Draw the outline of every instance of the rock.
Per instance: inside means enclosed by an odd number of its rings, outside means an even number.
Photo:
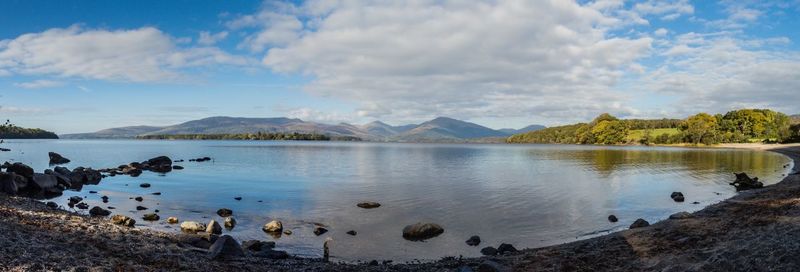
[[[503,243],[497,248],[498,254],[515,253],[518,251],[514,246],[510,244]]]
[[[478,272],[499,272],[512,271],[507,267],[503,266],[498,263],[491,260],[485,260],[478,266],[477,271]]]
[[[224,221],[224,227],[229,230],[234,228],[235,227],[237,222],[236,222],[235,218],[231,217],[226,217]]]
[[[242,200],[242,197],[234,197],[234,199],[238,201]]]
[[[275,242],[269,241],[270,242],[266,242],[255,240],[249,240],[242,243],[242,247],[248,250],[253,251],[261,251],[265,249],[271,249],[275,247]]]
[[[762,188],[764,183],[759,182],[757,177],[751,178],[745,173],[734,173],[736,177],[736,180],[729,184],[735,186],[736,190],[738,191],[754,189]]]
[[[293,232],[290,230],[285,230],[284,229],[283,234],[288,235],[292,235]]]
[[[471,267],[464,265],[457,268],[456,272],[474,272],[474,271]]]
[[[370,209],[377,208],[381,206],[382,205],[376,202],[360,202],[362,203],[358,203],[357,206],[358,207],[366,209]]]
[[[206,233],[215,234],[221,234],[222,232],[222,228],[220,224],[216,221],[215,220],[211,220],[207,226],[206,230]]]
[[[161,195],[161,192],[155,192],[153,193],[151,194],[153,195]]]
[[[379,264],[377,260],[371,260],[369,263],[370,266],[378,266]]]
[[[142,206],[136,206],[136,210],[139,211],[143,210],[147,210],[149,208]]]
[[[467,245],[472,246],[478,246],[481,242],[481,240],[479,236],[475,235],[473,236],[472,236],[467,240],[465,242]]]
[[[114,215],[111,219],[113,224],[125,226],[129,227],[133,227],[134,226],[136,221],[133,219],[129,217],[122,215],[116,214],[118,215]]]
[[[10,152],[11,150],[12,149],[4,148],[0,148],[0,151],[3,152]]]
[[[143,219],[147,221],[157,221],[161,218],[160,217],[158,214],[154,213],[148,213],[143,216]]]
[[[107,216],[111,214],[111,212],[100,207],[96,206],[94,206],[91,210],[90,208],[89,214],[93,216]]]
[[[482,255],[488,256],[493,256],[497,255],[498,251],[493,247],[489,246],[484,248],[480,251]]]
[[[103,196],[101,197],[102,201],[102,202],[107,203],[108,203],[108,198],[109,200],[108,196]]]
[[[650,225],[649,222],[643,219],[640,218],[636,220],[630,225],[629,229],[633,229],[637,228],[646,227]]]
[[[413,241],[419,241],[428,239],[436,237],[444,232],[443,228],[437,224],[431,223],[418,223],[406,226],[403,230],[403,238]]]
[[[321,235],[327,232],[328,230],[325,228],[320,226],[316,226],[314,229],[313,233],[317,236]]]
[[[177,224],[179,221],[177,217],[168,217],[167,219],[167,223],[172,224]]]
[[[143,188],[147,188],[151,187],[151,184],[147,183],[141,183],[139,186]]]
[[[14,173],[29,179],[33,177],[34,171],[31,167],[26,165],[22,163],[17,162],[6,166],[6,172],[10,173]]]
[[[214,260],[227,260],[244,257],[244,252],[242,248],[238,242],[229,235],[223,235],[214,242],[209,249],[209,257]]]
[[[611,222],[618,222],[618,218],[614,215],[609,215],[608,217],[608,221]]]
[[[693,217],[690,213],[683,211],[684,212],[679,212],[671,215],[670,214],[669,219],[677,220],[686,219]]]
[[[204,231],[207,227],[201,223],[200,223],[193,221],[185,221],[180,224],[180,226],[181,230],[187,232],[193,233],[200,232]]]
[[[78,196],[73,196],[68,199],[69,203],[73,204],[73,205],[78,203],[82,201],[84,199]]]
[[[63,164],[68,163],[71,161],[70,160],[57,153],[53,152],[49,152],[48,154],[49,158],[49,162],[51,165],[58,164]]]
[[[99,192],[96,191],[89,191],[90,194],[95,194]]]
[[[684,202],[684,195],[680,192],[674,192],[671,194],[671,198],[676,202]]]
[[[172,165],[172,161],[169,157],[165,156],[157,156],[159,157],[152,158],[146,161],[145,162],[145,163],[151,165],[149,166],[160,165]]]
[[[217,214],[222,217],[227,217],[232,215],[233,213],[233,211],[229,209],[225,208],[222,208],[217,211]]]
[[[0,192],[2,192],[11,195],[15,195],[19,192],[19,188],[16,183],[15,178],[16,174],[14,173],[0,173]]]
[[[54,202],[51,201],[46,203],[47,206],[53,209],[55,209],[59,207],[59,205],[55,202]]]
[[[254,256],[264,258],[276,260],[282,259],[286,259],[290,257],[288,253],[284,251],[268,249],[267,250],[263,250],[256,253]]]
[[[171,169],[176,170],[183,170],[184,168],[183,166],[175,165],[171,167],[173,168]]]
[[[694,202],[691,203],[693,204],[700,204],[700,202],[696,201]]]
[[[264,225],[262,229],[265,232],[280,233],[283,229],[282,222],[277,220],[272,220],[272,221]]]
[[[71,172],[68,168],[59,166],[57,166],[54,168],[54,172],[55,172],[62,175],[69,175]]]
[[[140,202],[143,201],[143,197],[139,196],[138,196],[133,199]]]
[[[80,203],[79,203],[74,206],[78,208],[80,209],[83,209],[84,210],[89,208],[89,205],[86,203],[82,203],[84,202]]]
[[[37,173],[34,173],[31,179],[31,184],[34,189],[39,190],[47,190],[55,187],[59,184],[55,176]]]
[[[356,236],[357,234],[358,233],[354,230],[349,230],[351,231],[348,231],[345,233],[352,236]]]

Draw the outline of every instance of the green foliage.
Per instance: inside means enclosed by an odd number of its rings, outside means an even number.
[[[764,142],[800,142],[800,120],[794,120],[800,118],[790,117],[782,113],[766,109],[743,109],[729,112],[723,115],[712,115],[705,113],[696,114],[684,120],[670,119],[645,120],[641,119],[620,120],[609,114],[605,113],[598,116],[590,124],[582,123],[571,125],[547,128],[542,130],[513,135],[506,140],[510,143],[551,143],[574,144],[622,144],[626,143],[653,144],[702,144]]]
[[[35,129],[27,128],[22,128],[11,124],[8,119],[4,124],[0,125],[0,139],[58,139],[58,137],[55,133],[36,128]]]
[[[137,136],[137,139],[177,140],[283,140],[306,141],[328,141],[332,140],[345,141],[359,141],[362,139],[355,137],[344,136],[338,137],[333,137],[321,134],[283,133],[271,133],[260,132],[256,133],[228,134],[190,134],[168,135],[153,135]]]

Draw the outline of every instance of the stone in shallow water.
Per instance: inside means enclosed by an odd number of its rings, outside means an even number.
[[[167,223],[171,224],[175,224],[179,222],[178,218],[176,217],[168,217],[167,219]]]
[[[282,222],[277,220],[273,220],[263,226],[262,230],[266,232],[281,232],[283,229]]]
[[[618,222],[618,218],[614,215],[609,215],[608,217],[608,221],[611,222]]]
[[[217,214],[222,217],[227,217],[232,215],[233,213],[233,211],[229,209],[225,208],[222,208],[217,211]]]
[[[224,221],[224,225],[226,229],[233,229],[236,225],[237,222],[236,221],[234,217],[226,217]]]
[[[207,228],[206,227],[205,225],[198,222],[192,221],[185,221],[180,224],[180,226],[182,231],[194,233],[203,231]]]
[[[314,234],[318,236],[323,234],[327,232],[328,231],[327,229],[323,227],[318,226],[313,230]]]
[[[481,242],[481,240],[479,236],[475,235],[473,236],[472,236],[467,240],[465,242],[467,245],[472,246],[478,246]]]
[[[351,230],[345,233],[348,233],[346,234],[353,236],[357,235],[357,232],[355,230]]]
[[[110,215],[110,211],[109,211],[97,206],[96,206],[89,210],[90,215],[97,216],[106,216]]]
[[[436,237],[444,232],[443,228],[437,224],[433,223],[420,223],[422,222],[404,227],[403,232],[403,238],[413,241],[419,241],[428,239]]]
[[[376,202],[362,202],[357,204],[358,207],[366,209],[370,209],[377,208],[381,206],[382,205]]]
[[[121,225],[129,227],[133,227],[136,221],[133,219],[129,217],[122,215],[117,214],[119,215],[114,215],[111,220],[113,224]]]
[[[152,213],[148,213],[150,214],[145,214],[143,217],[144,220],[149,221],[156,221],[160,219],[160,216],[158,214]]]
[[[222,232],[222,228],[220,224],[216,221],[215,220],[211,220],[207,226],[206,231],[207,233],[214,234],[221,234]]]
[[[684,202],[685,199],[683,194],[680,192],[674,192],[671,194],[671,198],[676,202]]]

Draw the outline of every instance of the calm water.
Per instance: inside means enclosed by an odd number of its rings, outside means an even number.
[[[178,232],[178,226],[140,220],[143,213],[134,210],[136,204],[159,210],[162,220],[170,216],[207,223],[211,218],[223,222],[214,212],[223,207],[232,209],[239,224],[234,230],[225,232],[239,239],[276,240],[279,248],[300,256],[322,256],[322,242],[328,237],[333,239],[332,253],[337,259],[349,261],[380,259],[401,261],[438,258],[444,256],[479,256],[479,248],[506,242],[521,248],[548,246],[625,228],[638,217],[654,222],[678,211],[692,211],[732,196],[736,191],[729,184],[735,171],[747,171],[769,184],[779,181],[786,172],[783,166],[791,160],[775,153],[740,150],[548,145],[487,145],[306,142],[36,140],[12,140],[3,145],[13,152],[0,152],[0,161],[12,159],[32,165],[39,173],[48,166],[47,151],[59,152],[73,161],[65,167],[90,166],[96,168],[112,167],[161,155],[184,159],[206,156],[214,158],[212,162],[183,162],[186,169],[162,175],[146,172],[136,179],[126,176],[108,177],[96,186],[85,186],[81,192],[68,191],[54,201],[66,206],[67,198],[74,195],[85,197],[90,205],[115,206],[114,212],[136,217],[139,226]],[[401,236],[403,226],[420,221],[437,222],[445,228],[445,234],[425,242],[404,241]],[[260,227],[271,219],[279,219],[295,234],[276,238],[262,232]],[[364,210],[354,205],[361,201],[377,201],[384,205],[378,209]],[[312,233],[314,222],[328,225],[330,232],[318,237]],[[479,235],[483,241],[479,247],[469,247],[464,242],[470,235]],[[683,191],[687,202],[675,204],[669,196],[672,191]],[[619,223],[610,223],[605,219],[610,213],[620,217]],[[110,196],[110,203],[104,204],[99,200],[102,195]],[[146,199],[141,203],[128,198],[141,195]],[[139,188],[141,182],[152,183],[152,188]],[[349,230],[357,230],[357,237],[344,234]]]

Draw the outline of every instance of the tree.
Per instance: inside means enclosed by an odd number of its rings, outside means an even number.
[[[624,122],[616,120],[611,121],[607,120],[602,120],[593,127],[592,126],[591,132],[595,139],[595,143],[602,144],[616,144],[623,143],[626,138],[628,133],[628,129]]]
[[[690,143],[697,144],[701,143],[706,144],[711,144],[718,143],[717,135],[718,125],[717,118],[706,113],[700,113],[686,119],[679,128],[683,132],[684,132]]]

